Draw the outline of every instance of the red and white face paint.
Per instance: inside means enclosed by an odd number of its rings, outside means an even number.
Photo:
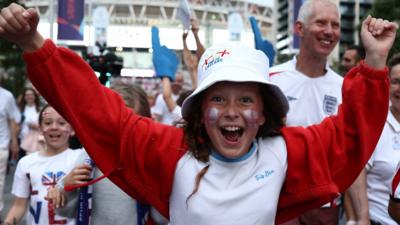
[[[47,150],[50,154],[54,153],[58,153],[68,148],[68,143],[69,137],[73,134],[72,128],[67,121],[60,116],[52,107],[47,107],[44,111],[42,116],[43,118],[41,123],[40,128],[42,132],[47,146]]]
[[[221,82],[212,86],[206,90],[202,100],[203,121],[208,135],[212,143],[213,148],[220,154],[228,158],[237,158],[242,156],[247,153],[257,133],[260,126],[264,123],[266,118],[263,113],[263,103],[258,84],[249,82],[247,83]]]

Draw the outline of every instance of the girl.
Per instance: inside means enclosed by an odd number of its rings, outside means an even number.
[[[388,106],[388,88],[387,71],[384,67],[388,51],[393,43],[397,26],[393,23],[369,17],[363,24],[361,33],[364,46],[368,46],[366,60],[348,74],[343,89],[343,104],[338,115],[328,118],[319,125],[303,128],[283,127],[283,120],[288,108],[287,100],[278,87],[267,81],[268,58],[261,52],[237,43],[223,44],[207,49],[200,61],[198,69],[199,84],[196,90],[187,98],[182,106],[182,116],[188,122],[184,129],[163,125],[137,115],[126,107],[122,99],[116,94],[101,86],[93,72],[86,62],[70,50],[56,47],[52,41],[43,39],[36,29],[39,18],[34,8],[26,10],[14,3],[1,11],[0,36],[16,43],[23,49],[30,79],[46,99],[57,107],[75,127],[79,137],[92,158],[105,175],[131,196],[152,205],[168,218],[172,225],[203,224],[278,224],[333,199],[337,193],[346,189],[357,176],[372,153],[384,124]],[[153,53],[159,65],[167,67],[166,72],[173,71],[168,68],[169,53],[165,46],[160,46],[158,35],[153,37]],[[314,40],[322,46],[327,40]]]
[[[47,189],[54,186],[57,182],[60,179],[72,169],[73,163],[83,151],[73,151],[68,148],[68,138],[72,135],[73,131],[71,127],[52,107],[47,105],[41,111],[39,115],[39,127],[44,136],[46,144],[46,149],[33,153],[22,158],[18,163],[14,177],[12,192],[15,196],[14,202],[4,221],[5,224],[18,224],[24,216],[28,206],[27,225],[40,224],[44,225],[49,224],[62,224],[73,225],[75,221],[56,215],[53,204],[44,199],[47,193]]]
[[[38,119],[39,113],[39,96],[33,88],[25,88],[23,95],[19,103],[19,109],[22,114],[21,125],[21,129],[19,137],[23,144],[21,142],[21,149],[20,153],[23,157],[25,154],[25,152],[31,153],[39,150],[43,148],[42,137],[39,131]],[[33,136],[29,138],[33,141],[30,141],[30,145],[26,145],[24,141],[29,135]],[[33,138],[34,135],[37,138]]]

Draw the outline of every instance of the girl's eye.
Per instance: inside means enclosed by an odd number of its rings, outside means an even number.
[[[241,100],[242,103],[247,103],[245,104],[252,103],[253,102],[252,98],[248,97],[242,97]]]
[[[216,102],[222,102],[223,101],[222,97],[216,96],[215,96],[211,98],[211,101]]]

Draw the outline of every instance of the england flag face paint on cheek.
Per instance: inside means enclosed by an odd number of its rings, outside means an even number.
[[[243,111],[243,116],[247,123],[249,127],[253,128],[257,128],[259,125],[258,121],[259,117],[258,113],[256,111],[249,109]]]
[[[218,119],[218,117],[220,113],[218,109],[216,108],[209,108],[206,112],[205,117],[205,121],[204,121],[207,126],[212,126],[216,125],[216,123]]]

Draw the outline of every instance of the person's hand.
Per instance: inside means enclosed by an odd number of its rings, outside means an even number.
[[[19,151],[18,141],[16,139],[12,139],[10,145],[11,154],[11,158],[12,160],[16,160],[18,159]]]
[[[65,204],[65,200],[66,200],[64,191],[59,189],[55,187],[50,187],[47,192],[47,196],[46,194],[45,199],[46,200],[52,203],[55,207],[56,208],[63,207]]]
[[[161,46],[159,36],[159,31],[157,27],[153,26],[151,31],[152,33],[152,39],[153,57],[152,57],[155,70],[157,76],[160,77],[169,77],[172,81],[175,80],[175,73],[176,73],[179,61],[175,53],[169,49],[165,46]]]
[[[387,57],[395,39],[398,26],[396,23],[385,20],[378,18],[374,18],[369,16],[362,22],[361,33],[361,38],[366,54],[365,62],[369,65],[376,68],[384,68],[386,64]]]
[[[85,163],[80,165],[79,165],[72,170],[64,179],[64,186],[72,186],[79,185],[85,183],[91,179],[91,173],[92,169],[91,166]]]
[[[272,44],[267,40],[263,40],[261,33],[256,20],[254,16],[252,16],[249,18],[252,29],[254,36],[255,44],[255,48],[264,52],[268,58],[269,60],[269,65],[272,66],[274,62],[275,54],[276,54]]]
[[[194,35],[197,36],[199,31],[199,25],[197,20],[193,18],[189,19],[191,20],[191,29]]]
[[[39,15],[37,11],[33,8],[25,9],[21,6],[12,2],[8,7],[1,9],[0,16],[0,37],[5,39],[16,44],[24,50],[27,51],[33,51],[39,48],[43,45],[44,41],[43,37],[38,33],[37,28],[39,20]]]

